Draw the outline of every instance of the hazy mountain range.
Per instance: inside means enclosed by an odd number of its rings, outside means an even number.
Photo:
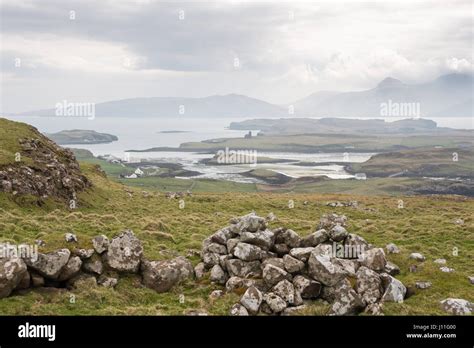
[[[325,91],[319,91],[288,105],[274,105],[261,100],[237,94],[217,95],[201,98],[158,97],[125,99],[95,104],[95,117],[170,117],[255,118],[298,117],[379,117],[383,116],[420,117],[474,117],[473,98],[473,89],[474,83],[472,74],[448,74],[423,84],[406,84],[394,78],[386,78],[375,87],[369,90],[349,92]],[[55,108],[50,109],[33,111],[16,114],[24,116],[55,116]],[[409,103],[416,106],[418,115],[406,114],[407,109],[401,109],[403,103]],[[388,106],[389,115],[382,115],[382,105]]]

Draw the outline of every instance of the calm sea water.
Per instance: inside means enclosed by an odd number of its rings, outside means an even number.
[[[238,119],[206,119],[172,118],[168,119],[96,117],[93,121],[86,118],[64,117],[7,117],[10,119],[31,124],[44,133],[51,133],[63,130],[78,129],[94,130],[115,135],[120,139],[116,142],[105,144],[74,145],[70,147],[88,149],[95,155],[101,155],[110,154],[123,159],[127,150],[136,149],[145,149],[155,147],[176,147],[185,142],[197,142],[208,139],[221,138],[243,137],[246,131],[231,130],[226,129],[232,121],[242,121]],[[212,178],[246,182],[256,182],[255,179],[241,177],[239,173],[255,168],[250,165],[208,166],[197,163],[200,159],[212,157],[204,154],[175,152],[151,152],[147,153],[133,153],[132,157],[180,163],[187,169],[200,172],[202,178]],[[350,178],[353,176],[344,171],[343,166],[337,165],[298,166],[287,163],[277,164],[257,164],[258,168],[266,168],[292,177],[313,176],[325,175],[331,178],[338,179]],[[260,153],[257,155],[276,158],[293,159],[302,161],[319,163],[326,162],[343,162],[345,158],[342,153],[305,154],[289,153]],[[439,126],[463,129],[474,129],[473,120],[468,118],[439,118],[433,120],[437,122]],[[369,159],[373,154],[350,154],[348,162],[363,162]],[[181,131],[178,133],[161,133],[165,131]],[[398,118],[390,117],[386,121],[394,121]]]

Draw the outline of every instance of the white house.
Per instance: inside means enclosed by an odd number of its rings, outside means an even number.
[[[358,180],[366,180],[367,178],[366,174],[364,173],[356,173],[355,175],[355,179]]]
[[[134,174],[136,174],[138,176],[142,176],[144,173],[139,167],[135,170]]]

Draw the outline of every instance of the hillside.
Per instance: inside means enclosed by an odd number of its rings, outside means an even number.
[[[74,155],[71,151],[60,147],[39,132],[34,127],[21,123],[15,122],[0,118],[0,191],[11,193],[15,196],[32,196],[44,199],[49,197],[67,199],[73,199],[76,193],[80,192],[91,186],[90,181],[82,174]]]

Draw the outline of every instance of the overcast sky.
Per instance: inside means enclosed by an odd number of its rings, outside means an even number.
[[[290,3],[237,1],[163,2],[136,0],[67,1],[63,0],[2,0],[1,57],[1,112],[16,112],[53,107],[58,101],[97,102],[133,97],[164,96],[200,97],[216,94],[238,93],[279,104],[288,103],[319,90],[350,90],[371,88],[388,75],[409,83],[424,82],[448,72],[473,72],[473,52],[472,1],[417,1],[343,2],[339,1]]]

